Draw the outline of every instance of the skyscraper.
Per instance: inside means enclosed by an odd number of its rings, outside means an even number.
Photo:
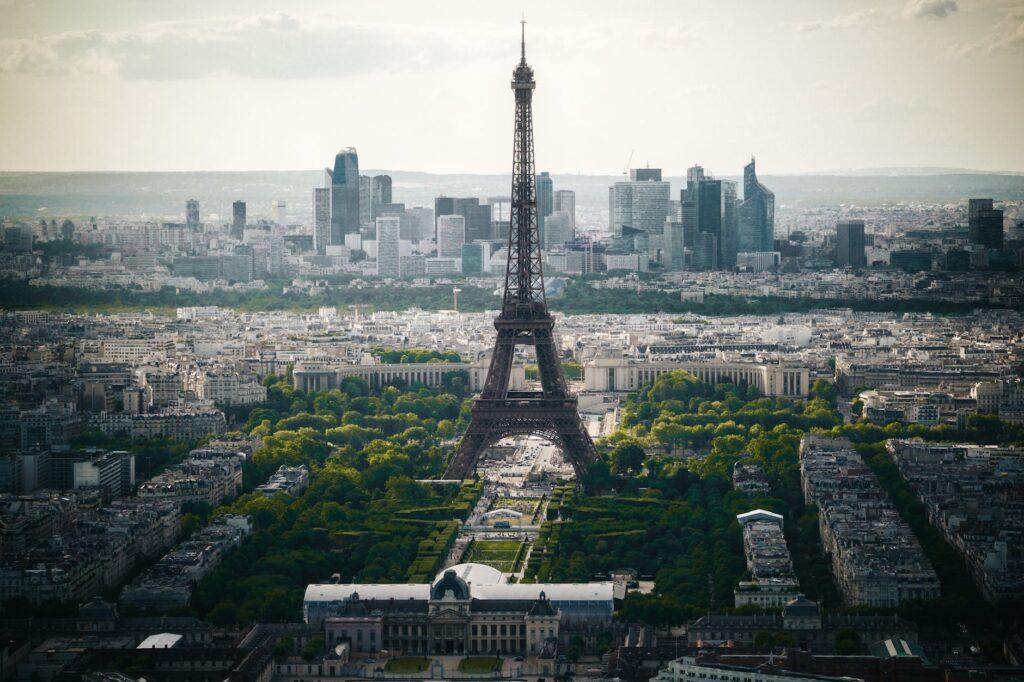
[[[366,175],[359,175],[359,212],[361,228],[373,226],[375,218],[373,203],[373,177]]]
[[[239,239],[243,237],[246,224],[246,202],[239,200],[233,201],[232,210],[233,220],[231,230],[231,235]]]
[[[866,267],[865,246],[865,226],[863,220],[846,220],[837,222],[837,239],[835,264],[838,269],[847,267],[858,268]]]
[[[434,212],[436,221],[440,216],[451,215],[462,215],[465,219],[465,239],[467,243],[493,238],[491,222],[491,206],[487,204],[481,204],[479,199],[474,197],[466,198],[459,198],[442,196],[435,198]]]
[[[345,244],[345,234],[358,234],[360,230],[360,203],[358,157],[355,148],[346,148],[337,153],[333,170],[328,169],[327,173],[331,183],[331,219],[330,244]]]
[[[698,260],[695,256],[695,266],[704,269],[716,270],[722,267],[722,181],[704,178],[696,181],[694,196],[697,232],[695,238],[698,242],[694,245],[701,249],[702,257]],[[706,238],[700,235],[710,235],[713,239],[713,243]]]
[[[481,274],[485,272],[489,272],[490,267],[489,260],[489,245],[484,242],[476,242],[478,243],[463,244],[461,250],[461,262],[463,274]]]
[[[400,274],[400,219],[396,216],[383,216],[375,220],[376,232],[377,256],[377,274],[381,277],[398,278]]]
[[[321,187],[313,190],[314,239],[314,247],[317,253],[322,255],[326,253],[326,247],[329,243],[331,223],[331,187]]]
[[[538,217],[538,222],[541,244],[545,244],[545,220],[553,211],[553,182],[548,172],[541,172],[536,178],[536,186]]]
[[[685,269],[685,236],[683,223],[674,221],[666,223],[663,238],[663,256],[662,261],[664,269],[668,271],[680,271]]]
[[[433,240],[435,231],[435,215],[433,209],[426,207],[414,207],[407,210],[411,223],[411,242],[416,243]]]
[[[273,200],[271,204],[271,218],[274,223],[281,227],[285,227],[287,223],[287,206],[285,201],[281,200]]]
[[[200,220],[200,211],[199,202],[193,198],[186,201],[186,225],[188,230],[193,231],[198,231],[201,229]]]
[[[969,199],[969,243],[991,249],[1003,249],[1004,239],[1003,210],[994,209],[993,199]]]
[[[554,192],[553,212],[562,212],[568,215],[570,225],[574,230],[576,226],[576,217],[575,212],[576,196],[574,191],[570,190],[558,190]]]
[[[375,207],[393,203],[392,192],[392,178],[388,175],[382,175],[373,176],[373,204]]]
[[[466,243],[466,222],[463,215],[443,215],[438,217],[438,232],[437,253],[438,257],[459,258],[462,252],[462,245]]]
[[[631,170],[631,177],[629,181],[616,182],[610,189],[610,228],[615,236],[622,236],[624,226],[639,230],[648,235],[662,235],[666,218],[670,216],[670,183],[661,180],[661,169],[644,168]]]
[[[722,180],[722,211],[720,257],[720,268],[725,269],[731,269],[735,267],[739,243],[738,228],[738,215],[737,186],[735,182],[730,180]]]
[[[687,169],[687,185],[682,197],[683,200],[690,199],[695,201],[696,186],[699,181],[705,179],[705,175],[703,167],[696,165]]]
[[[575,234],[569,214],[563,211],[556,211],[547,217],[545,224],[544,241],[541,243],[544,250],[548,251],[555,247],[558,247],[574,240]]]
[[[774,247],[774,209],[775,199],[774,194],[758,181],[756,174],[755,161],[752,157],[751,162],[744,168],[744,196],[738,212],[739,226],[739,250],[746,252],[763,252],[772,251]]]

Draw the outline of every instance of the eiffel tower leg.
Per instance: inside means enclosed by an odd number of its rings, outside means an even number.
[[[534,335],[535,350],[539,376],[545,396],[552,397],[558,397],[567,395],[568,391],[563,372],[561,368],[553,334],[551,329],[538,329]]]
[[[515,344],[514,331],[510,329],[502,329],[498,334],[484,386],[481,394],[481,398],[497,398],[502,397],[507,393],[514,357]]]
[[[453,455],[444,474],[444,479],[457,480],[463,480],[475,477],[477,464],[481,455],[487,444],[488,429],[477,421],[473,421],[461,441],[458,449]]]

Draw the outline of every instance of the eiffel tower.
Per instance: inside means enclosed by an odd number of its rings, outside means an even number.
[[[578,413],[576,396],[570,393],[559,359],[554,333],[554,321],[547,308],[542,269],[536,198],[532,114],[532,94],[535,87],[534,73],[525,58],[525,24],[524,20],[521,59],[514,71],[511,86],[515,96],[515,124],[512,193],[508,254],[502,310],[494,321],[497,337],[482,395],[474,401],[470,424],[445,473],[445,479],[473,478],[479,459],[486,448],[507,436],[529,434],[542,436],[557,445],[572,463],[578,479],[597,458],[593,443]],[[534,346],[542,391],[513,391],[508,386],[517,345]]]

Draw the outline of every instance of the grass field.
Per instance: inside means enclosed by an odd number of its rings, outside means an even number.
[[[430,664],[431,659],[420,657],[401,657],[388,660],[384,668],[386,672],[395,673],[408,673],[423,672],[427,670]]]
[[[473,542],[466,556],[463,561],[485,564],[505,573],[513,573],[517,568],[517,560],[520,555],[520,551],[525,543],[517,541],[496,541],[484,540]]]
[[[468,657],[461,660],[458,666],[460,672],[472,674],[490,673],[496,667],[500,673],[502,666],[502,659],[495,657]]]
[[[527,515],[533,515],[541,502],[541,498],[533,497],[497,497],[490,506],[490,510],[505,508],[521,512]]]

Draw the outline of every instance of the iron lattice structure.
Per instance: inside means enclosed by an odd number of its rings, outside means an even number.
[[[558,355],[553,320],[547,308],[542,267],[536,196],[532,112],[532,96],[535,85],[533,71],[526,61],[524,35],[520,62],[515,69],[511,86],[515,96],[515,125],[513,172],[508,254],[502,310],[495,322],[497,337],[486,380],[480,397],[474,401],[470,425],[446,471],[445,478],[462,479],[473,477],[480,457],[485,449],[506,436],[526,434],[540,435],[555,443],[572,463],[578,479],[597,458],[593,443],[578,413],[576,397],[570,393]],[[514,391],[508,389],[516,347],[520,345],[534,346],[542,391]]]

